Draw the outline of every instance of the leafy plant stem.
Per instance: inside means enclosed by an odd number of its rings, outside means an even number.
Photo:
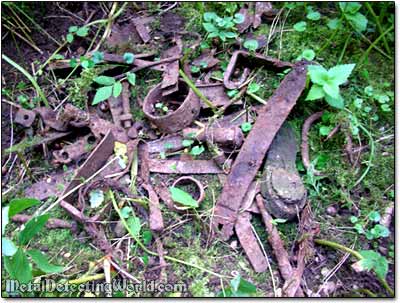
[[[68,281],[68,284],[81,284],[85,283],[102,279],[104,279],[105,275],[104,273],[101,273],[97,274],[89,276],[84,276],[77,279],[72,280]]]
[[[392,25],[373,42],[364,53],[360,59],[357,65],[357,67],[360,67],[365,59],[369,54],[372,48],[377,45],[380,40],[383,39],[384,36],[394,29],[394,25]]]
[[[117,8],[118,4],[117,2],[114,2],[109,14],[107,25],[104,32],[102,37],[97,45],[94,49],[94,51],[97,51],[100,47],[101,45],[109,35],[111,31],[111,28],[114,18],[115,20],[114,13]],[[121,8],[123,9],[126,5],[128,3],[124,3]]]
[[[194,92],[203,102],[215,112],[216,111],[216,107],[212,104],[212,102],[207,99],[195,85],[184,72],[182,69],[179,69],[179,73],[180,75],[186,83]]]
[[[391,57],[387,54],[380,48],[376,45],[372,47],[383,56],[390,60],[392,60],[392,57]],[[370,45],[373,43],[364,35],[360,33],[360,37]]]
[[[142,250],[149,255],[158,256],[158,253],[152,251],[148,249],[132,231],[126,221],[123,217],[118,206],[114,195],[112,191],[110,189],[109,193],[113,206],[115,210],[118,214],[120,218],[122,223],[131,236]],[[168,260],[188,266],[196,268],[202,271],[206,272],[219,278],[229,278],[228,276],[222,275],[200,266],[169,256],[164,256],[165,259]]]
[[[375,13],[373,9],[369,3],[367,2],[364,3],[368,10],[374,18],[379,31],[381,35],[382,35],[384,31],[383,30],[381,23],[378,16]],[[383,43],[387,53],[390,54],[390,50],[389,45],[387,41],[385,36],[383,36]]]
[[[16,151],[17,154],[22,163],[22,164],[25,169],[27,174],[31,180],[34,180],[32,173],[28,165],[25,157],[20,151]]]
[[[67,41],[64,41],[57,49],[39,68],[36,72],[35,75],[37,75],[40,71],[44,69],[45,65],[46,67],[47,65],[60,50],[61,52],[61,50],[67,43]]]
[[[255,100],[264,105],[268,104],[267,103],[266,101],[253,93],[249,92],[250,91],[246,91],[246,94],[253,98]]]
[[[38,95],[39,95],[46,107],[49,107],[49,104],[47,99],[37,82],[35,78],[26,70],[7,56],[3,54],[2,57],[4,60],[18,70],[31,82],[35,89]]]
[[[348,37],[345,42],[344,46],[341,53],[337,64],[340,64],[342,60],[344,55],[349,42],[351,37],[353,33],[351,32],[348,36]]]
[[[323,239],[314,239],[314,242],[320,245],[328,246],[329,247],[339,250],[349,253],[355,257],[359,260],[363,259],[362,255],[358,252],[341,244],[331,241]],[[385,289],[390,293],[390,295],[394,296],[394,292],[393,290],[384,279],[377,277],[377,278]]]
[[[331,35],[322,47],[317,50],[316,55],[320,54],[325,48],[329,46],[332,40],[333,40],[337,33],[339,29],[338,27]],[[344,17],[344,15],[342,15],[339,21],[340,24],[343,21]]]

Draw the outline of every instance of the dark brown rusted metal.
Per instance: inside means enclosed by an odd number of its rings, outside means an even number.
[[[52,196],[59,196],[65,187],[65,180],[68,175],[68,173],[72,173],[72,171],[63,172],[63,171],[58,173],[53,174],[33,184],[25,190],[25,196],[28,197],[35,198],[42,201]]]
[[[150,172],[168,174],[220,174],[224,173],[215,163],[213,160],[193,160],[189,161],[175,160],[163,160],[149,159],[149,168]]]
[[[33,110],[37,113],[38,113],[45,124],[46,125],[58,131],[66,131],[68,127],[68,123],[67,122],[57,118],[57,113],[50,108],[46,107],[38,107]]]
[[[208,127],[203,129],[191,128],[187,128],[182,131],[183,136],[188,139],[193,138],[194,133],[196,139],[202,142],[206,141],[212,144],[216,144],[224,146],[228,146],[233,148],[237,148],[241,146],[243,142],[244,138],[243,134],[240,128],[236,126],[228,128]]]
[[[237,213],[240,207],[244,197],[250,185],[257,173],[268,149],[281,126],[284,122],[300,96],[305,86],[307,69],[305,62],[299,62],[295,67],[284,79],[278,88],[270,98],[265,106],[261,109],[254,125],[246,139],[233,165],[230,173],[217,202],[213,223],[214,229],[223,239],[227,240],[233,233],[233,228],[237,218]]]
[[[53,151],[53,154],[57,163],[61,163],[66,164],[73,162],[71,161],[76,161],[80,160],[83,156],[91,151],[94,145],[97,141],[94,135],[90,134],[83,137],[78,140],[74,143],[66,146],[60,150]]]
[[[256,272],[264,272],[268,267],[267,263],[266,258],[263,254],[256,238],[253,232],[250,220],[251,220],[251,214],[248,212],[244,212],[239,214],[235,226],[235,230],[240,243],[244,250],[251,264]]]
[[[232,56],[229,63],[227,68],[224,74],[224,84],[226,88],[231,89],[238,89],[244,82],[243,76],[239,81],[233,81],[232,77],[234,73],[237,68],[241,68],[245,69],[263,66],[279,71],[289,68],[293,67],[292,63],[279,60],[271,57],[267,57],[257,53],[253,54],[245,51],[235,51]]]
[[[20,107],[17,111],[15,115],[14,122],[22,125],[25,127],[30,127],[33,123],[36,117],[36,113],[34,111],[23,109],[25,108]]]
[[[162,95],[165,96],[169,95],[179,90],[178,84],[179,76],[179,61],[177,60],[168,64],[166,69],[163,74],[163,79],[161,85],[162,91],[163,89]],[[180,43],[168,49],[162,54],[161,59],[164,59],[176,55],[181,54],[182,50],[181,40]]]
[[[184,81],[179,80],[179,91],[173,94],[164,97],[162,94],[161,84],[158,85],[149,92],[144,101],[143,107],[143,111],[147,118],[163,132],[169,133],[173,133],[178,131],[191,124],[198,115],[200,110],[200,98],[190,89],[189,89]],[[162,103],[167,106],[172,101],[177,101],[183,98],[184,99],[176,110],[161,116],[156,115],[156,110],[155,105],[158,103]]]
[[[209,100],[210,100],[213,105],[218,107],[221,106],[225,106],[229,104],[230,100],[225,91],[224,86],[220,83],[211,83],[209,84],[196,84],[196,86],[205,97]],[[203,108],[208,108],[208,105],[203,102],[201,102],[202,109]],[[237,104],[241,104],[240,100],[239,102],[238,100]]]
[[[183,139],[182,136],[178,135],[170,135],[161,139],[154,140],[147,143],[148,145],[149,153],[151,154],[155,153],[159,154],[161,152],[174,152],[183,149],[184,147],[182,144]]]

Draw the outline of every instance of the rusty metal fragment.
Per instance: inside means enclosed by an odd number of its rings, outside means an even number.
[[[162,95],[165,96],[169,95],[179,90],[178,84],[179,74],[179,60],[176,60],[168,64],[163,74],[163,79],[161,85],[162,91],[163,89]],[[174,55],[181,54],[182,50],[181,43],[176,43],[178,44],[168,49],[162,54],[161,58],[163,59],[174,56]]]
[[[163,132],[169,133],[173,133],[178,131],[191,124],[198,115],[200,110],[200,98],[187,86],[185,82],[180,80],[179,83],[179,91],[173,94],[166,96],[162,96],[161,84],[158,85],[149,92],[144,101],[143,107],[143,111],[147,118]],[[157,115],[156,104],[162,104],[168,107],[179,106],[175,110],[173,109],[169,112],[163,115]]]
[[[261,24],[263,14],[264,15],[267,17],[271,18],[272,17],[276,14],[272,7],[272,4],[269,2],[256,2],[255,5],[255,11],[253,24],[253,28],[258,28]]]
[[[91,115],[89,127],[96,138],[100,139],[102,137],[110,130],[117,141],[124,143],[128,142],[129,139],[127,133],[125,129],[110,122],[106,120],[102,119],[95,115]]]
[[[22,125],[25,127],[30,127],[33,123],[36,117],[36,113],[34,111],[23,109],[25,108],[20,107],[17,111],[15,115],[14,122]]]
[[[150,172],[168,174],[219,174],[224,173],[215,163],[213,160],[193,160],[189,161],[175,160],[163,160],[149,159],[149,168]]]
[[[240,207],[244,197],[250,185],[257,173],[268,149],[281,126],[284,122],[300,96],[305,86],[307,69],[305,62],[299,62],[289,74],[284,79],[267,103],[260,111],[256,121],[246,139],[233,165],[230,173],[217,202],[215,210],[215,216],[213,222],[214,230],[218,232],[223,239],[227,240],[233,234],[233,227],[237,218],[237,213]]]
[[[248,212],[244,212],[239,214],[235,226],[235,230],[240,243],[244,250],[251,264],[256,272],[264,272],[268,267],[267,263],[266,258],[263,254],[256,238],[253,232],[250,220],[251,220],[251,214]]]
[[[211,83],[209,84],[196,84],[196,86],[207,99],[211,101],[213,105],[218,107],[221,106],[225,106],[230,103],[230,100],[226,93],[224,88],[222,84],[218,83]],[[203,108],[208,108],[208,105],[203,102],[201,102],[202,109]],[[241,104],[241,102],[237,102],[237,104]]]
[[[240,9],[238,13],[244,16],[244,20],[243,22],[236,25],[236,29],[237,28],[239,33],[243,33],[245,31],[252,25],[254,18],[254,16],[248,11],[250,10],[244,7]]]
[[[45,124],[46,125],[58,131],[66,131],[68,128],[68,124],[67,122],[57,118],[57,113],[50,108],[46,107],[38,107],[33,110],[37,113],[38,113]]]
[[[211,49],[213,50],[207,50],[203,51],[201,55],[194,60],[193,60],[191,64],[194,66],[196,66],[200,67],[204,70],[208,70],[212,68],[217,65],[220,61],[220,60],[214,57],[215,55],[216,49]]]
[[[172,185],[172,187],[177,187],[178,185],[189,184],[193,184],[196,186],[198,193],[197,191],[198,196],[193,198],[198,202],[199,205],[205,198],[205,193],[204,188],[201,182],[196,179],[192,177],[187,176],[183,176],[174,181],[174,182]],[[176,206],[177,208],[181,208],[182,210],[182,207]]]
[[[66,180],[68,177],[68,172],[59,172],[46,177],[40,181],[33,184],[25,190],[25,196],[38,199],[42,201],[50,197],[54,197],[59,196],[65,187]],[[73,171],[68,171],[71,173]]]
[[[182,140],[183,140],[182,136],[178,135],[169,135],[169,136],[159,139],[147,142],[148,148],[148,150],[150,154],[155,153],[168,152],[172,152],[180,150],[184,148],[182,144]]]
[[[59,150],[54,151],[53,153],[56,162],[66,164],[70,163],[73,161],[77,161],[81,159],[85,154],[89,153],[96,142],[96,138],[90,134],[79,139],[74,143],[66,146]]]
[[[244,140],[244,136],[240,128],[236,126],[228,128],[211,127],[207,127],[202,129],[196,128],[186,128],[182,130],[183,137],[190,139],[196,138],[199,141],[203,142],[207,142],[224,146],[228,146],[233,148],[237,148],[241,146]]]
[[[137,32],[144,43],[146,43],[150,41],[151,39],[150,32],[148,28],[147,24],[153,21],[154,19],[154,17],[144,17],[142,18],[136,18],[132,20],[135,26]]]
[[[224,84],[226,88],[231,89],[238,89],[244,82],[243,75],[249,73],[248,69],[263,66],[278,71],[282,71],[285,69],[293,67],[292,63],[283,61],[270,57],[259,54],[252,54],[248,52],[244,51],[235,51],[232,56],[229,63],[227,68],[224,74]],[[233,80],[234,74],[237,73],[241,76],[239,80]],[[243,69],[243,73],[239,71]]]
[[[90,117],[89,113],[78,108],[73,105],[69,103],[65,105],[63,110],[60,115],[61,119],[68,121],[69,124],[75,127],[81,127],[88,126],[90,121]]]
[[[149,183],[147,184],[142,184],[143,188],[147,190],[149,197],[149,225],[151,230],[154,231],[161,232],[164,228],[164,226],[162,214],[160,208],[159,200],[158,196],[151,185]]]

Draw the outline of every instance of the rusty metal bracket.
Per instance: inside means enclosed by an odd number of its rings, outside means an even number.
[[[213,226],[214,230],[226,241],[233,234],[233,230],[237,217],[238,211],[251,183],[256,175],[259,169],[267,151],[271,144],[276,134],[288,116],[302,92],[306,83],[307,63],[303,62],[299,62],[289,74],[284,79],[267,103],[260,111],[255,123],[240,151],[233,165],[227,180],[219,197],[216,205]]]
[[[273,69],[273,70],[282,71],[285,69],[293,67],[292,63],[283,61],[270,57],[264,56],[260,54],[254,54],[244,51],[235,51],[232,56],[229,63],[227,68],[224,74],[224,86],[229,89],[238,89],[245,81],[250,69],[257,67],[262,66]],[[232,80],[235,73],[237,73],[240,75],[240,79],[237,81]],[[243,72],[239,71],[243,68]]]
[[[166,174],[222,174],[225,172],[217,166],[213,160],[194,160],[190,161],[176,160],[163,160],[149,159],[149,168],[150,172]]]
[[[74,143],[66,146],[60,150],[57,150],[53,152],[54,157],[56,162],[66,164],[70,163],[73,161],[78,161],[84,155],[90,152],[93,146],[97,141],[95,137],[91,134],[83,137],[78,140]]]
[[[30,127],[33,123],[36,117],[36,113],[34,111],[23,109],[25,108],[20,107],[17,111],[15,115],[14,122],[22,125],[25,127]]]

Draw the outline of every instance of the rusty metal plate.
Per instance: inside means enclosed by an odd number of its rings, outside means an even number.
[[[25,127],[30,127],[33,123],[36,117],[36,113],[33,111],[22,108],[23,107],[19,108],[15,115],[14,122],[22,125]]]
[[[233,233],[233,228],[237,218],[237,213],[252,181],[256,175],[269,148],[275,136],[293,108],[305,87],[307,70],[305,62],[299,62],[291,72],[287,75],[274,93],[270,98],[265,106],[261,109],[254,125],[247,137],[233,165],[227,180],[218,199],[215,210],[215,216],[213,221],[214,229],[223,239],[227,240]]]
[[[149,159],[149,170],[154,173],[173,174],[222,174],[225,172],[219,168],[213,160],[193,160],[189,161],[177,160],[163,160]]]

